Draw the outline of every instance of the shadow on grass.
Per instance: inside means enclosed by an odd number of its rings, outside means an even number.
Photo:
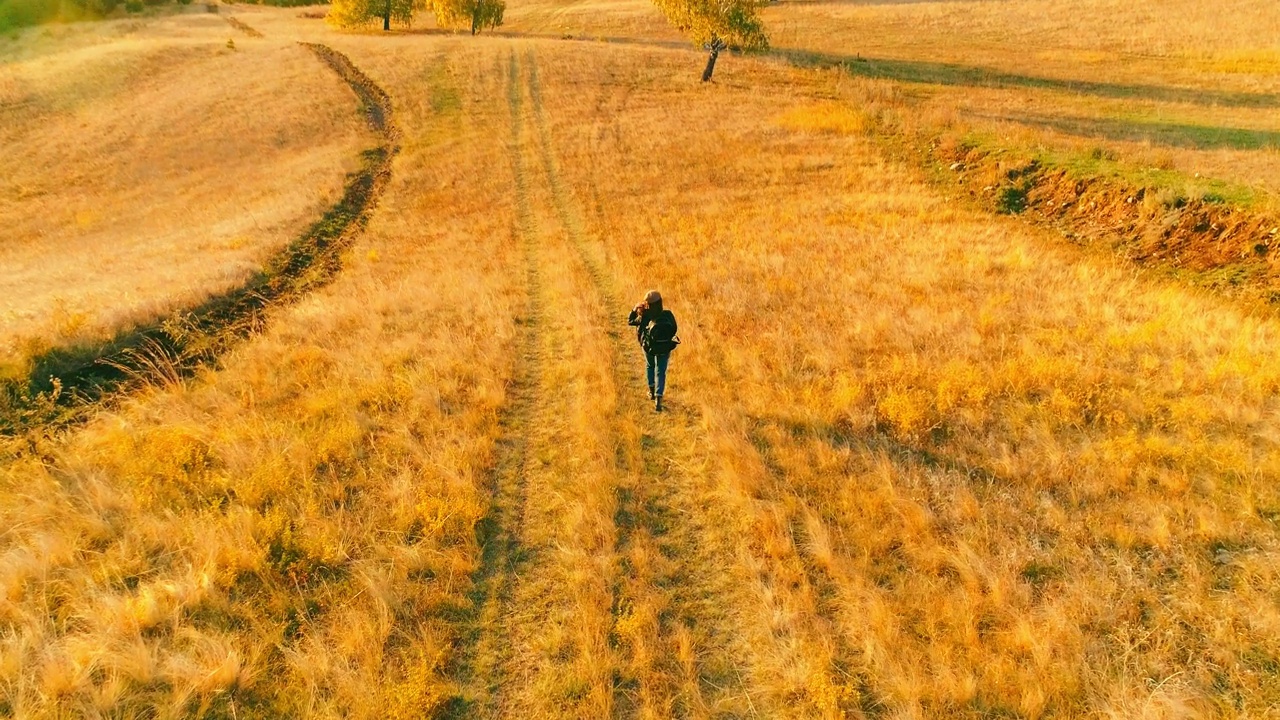
[[[1107,118],[1061,117],[1034,115],[1007,114],[1003,115],[977,115],[984,119],[1011,122],[1050,129],[1075,136],[1124,141],[1147,141],[1154,144],[1181,148],[1259,150],[1280,147],[1280,132],[1276,131],[1202,125]]]
[[[799,66],[839,66],[852,75],[874,79],[892,80],[909,83],[982,88],[1020,88],[1039,89],[1117,99],[1138,99],[1209,106],[1272,108],[1280,107],[1280,94],[1239,92],[1225,90],[1157,85],[1115,83],[1055,78],[1014,73],[988,68],[950,63],[874,58],[823,53],[797,49],[779,49],[774,53]]]
[[[829,423],[806,423],[783,417],[753,416],[752,421],[758,426],[773,425],[797,440],[815,440],[836,448],[848,449],[858,453],[883,454],[898,463],[954,474],[985,484],[1001,484],[1011,482],[992,468],[969,463],[951,455],[925,448],[918,444],[906,442],[896,438],[887,431],[878,429],[861,432]]]

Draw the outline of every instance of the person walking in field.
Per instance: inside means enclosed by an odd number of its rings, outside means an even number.
[[[676,335],[678,327],[674,314],[669,310],[664,309],[660,292],[650,290],[643,300],[634,307],[628,318],[628,325],[637,327],[637,338],[646,355],[646,370],[650,399],[654,401],[654,410],[661,413],[670,354],[680,342]]]

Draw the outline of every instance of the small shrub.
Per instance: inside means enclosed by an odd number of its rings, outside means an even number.
[[[1174,158],[1169,152],[1161,152],[1152,159],[1152,166],[1159,170],[1170,171],[1175,170],[1177,166]]]
[[[1113,150],[1099,146],[1091,149],[1089,155],[1092,160],[1101,161],[1115,161],[1119,158]]]
[[[1188,199],[1184,194],[1170,188],[1162,188],[1146,193],[1144,197],[1144,204],[1150,207],[1158,209],[1175,209],[1184,207],[1187,203]]]
[[[140,13],[144,8],[142,0],[126,0],[125,4],[125,8],[128,13]]]
[[[1000,189],[997,198],[997,209],[1000,213],[1009,214],[1020,214],[1026,209],[1027,205],[1028,194],[1027,189],[1021,186],[1007,186]]]

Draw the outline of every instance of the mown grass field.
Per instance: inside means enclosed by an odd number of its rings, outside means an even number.
[[[1088,2],[1088,14],[1034,0],[1007,3],[805,3],[784,1],[766,10],[777,51],[760,57],[724,56],[714,84],[697,82],[702,61],[644,3],[531,4],[511,7],[502,33],[477,38],[436,32],[338,33],[296,11],[224,7],[262,36],[199,14],[28,32],[0,44],[0,92],[48,66],[107,67],[148,79],[66,95],[62,109],[2,100],[5,146],[29,155],[22,187],[49,188],[49,207],[73,206],[75,164],[52,161],[31,139],[100,108],[140,105],[138,112],[169,112],[137,98],[204,97],[207,121],[167,125],[164,132],[137,127],[145,152],[78,149],[96,173],[198,164],[149,186],[246,195],[278,221],[239,254],[210,246],[211,232],[244,219],[235,202],[203,219],[175,194],[164,215],[179,230],[102,223],[103,238],[126,237],[148,260],[124,262],[112,282],[143,283],[164,272],[145,305],[124,305],[91,262],[54,276],[66,252],[112,253],[27,200],[3,206],[27,232],[0,249],[0,273],[27,279],[10,297],[78,297],[97,306],[100,332],[197,303],[316,220],[371,142],[354,94],[298,41],[321,43],[348,58],[390,97],[398,150],[374,210],[328,285],[271,308],[260,331],[191,376],[150,382],[97,408],[86,422],[0,438],[0,717],[1268,718],[1280,713],[1280,357],[1275,312],[1148,271],[1102,247],[1079,247],[1038,222],[993,214],[909,159],[902,148],[921,139],[980,136],[995,150],[1088,157],[1127,177],[1155,168],[1192,191],[1210,181],[1243,186],[1266,208],[1275,156],[1277,70],[1266,64],[1280,20],[1269,4],[1186,2],[1168,9]],[[622,320],[645,289],[660,288],[682,323],[664,415],[643,397],[642,358]],[[1167,126],[1237,128],[1226,147],[1180,142],[1182,130],[1119,137],[1107,125],[1120,112],[1153,112]],[[38,337],[47,346],[84,341],[41,322],[52,312],[30,302],[32,320],[3,337]],[[106,183],[98,212],[138,219],[153,205]],[[277,150],[188,156],[224,132]],[[266,98],[256,107],[270,124],[235,120],[216,93]],[[163,51],[164,73],[147,72],[135,35]]]

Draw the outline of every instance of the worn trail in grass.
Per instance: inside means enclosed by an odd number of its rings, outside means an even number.
[[[608,717],[627,702],[617,696],[615,649],[611,645],[615,532],[613,453],[608,432],[614,392],[607,375],[590,370],[599,342],[580,305],[582,277],[565,260],[565,249],[550,216],[546,190],[533,171],[526,91],[519,58],[513,54],[507,64],[511,136],[508,140],[519,219],[516,231],[526,249],[530,308],[516,389],[497,464],[494,510],[485,529],[485,560],[479,584],[484,598],[467,679],[481,697],[466,707],[485,717]]]
[[[555,147],[532,53],[529,77],[541,163],[561,227],[591,281],[597,309],[607,327],[615,382],[621,393],[617,421],[618,463],[625,481],[619,489],[619,558],[622,568],[618,589],[617,634],[641,713],[651,716],[729,714],[747,716],[789,715],[788,698],[764,690],[764,677],[811,665],[804,656],[830,657],[831,618],[813,603],[787,596],[801,565],[794,546],[772,556],[767,548],[743,546],[723,529],[763,521],[742,498],[728,497],[712,474],[697,414],[684,408],[657,417],[644,405],[638,350],[620,324],[626,307],[617,297],[618,280],[608,272],[602,245],[590,235],[574,196],[558,172]],[[824,701],[830,710],[855,703],[858,695],[850,689],[852,658],[844,657],[808,673],[802,682],[825,689]],[[801,602],[814,622],[786,633],[757,622],[761,605],[781,614],[798,610]],[[764,576],[772,591],[762,594],[753,592],[755,577]]]
[[[717,601],[721,588],[710,586],[706,572],[714,567],[700,562],[697,531],[689,526],[682,509],[671,506],[672,491],[684,480],[672,464],[678,462],[646,403],[638,373],[641,354],[622,323],[626,311],[615,290],[616,280],[608,274],[588,235],[570,192],[559,174],[534,52],[528,54],[528,84],[536,133],[536,154],[567,251],[588,279],[590,292],[585,299],[607,336],[608,367],[619,396],[612,424],[618,475],[616,522],[619,571],[615,586],[614,633],[624,667],[622,689],[641,715],[659,717],[675,712],[697,716],[725,709],[750,711],[751,700],[741,681],[742,657],[731,646],[731,622],[724,615],[726,604]]]
[[[526,289],[526,307],[520,323],[519,355],[515,362],[489,484],[490,508],[476,530],[482,556],[472,595],[473,610],[466,645],[453,673],[463,689],[452,709],[461,718],[477,712],[490,716],[501,715],[500,696],[509,679],[507,672],[511,659],[509,615],[513,583],[531,559],[521,543],[527,502],[530,443],[535,421],[546,412],[542,373],[548,359],[543,341],[547,322],[536,225],[529,202],[528,182],[517,145],[521,129],[519,85],[513,80],[508,83],[511,118],[510,154],[516,201],[516,225],[511,229],[523,251]],[[514,54],[507,71],[513,78],[519,71]],[[496,70],[504,71],[500,62]]]

